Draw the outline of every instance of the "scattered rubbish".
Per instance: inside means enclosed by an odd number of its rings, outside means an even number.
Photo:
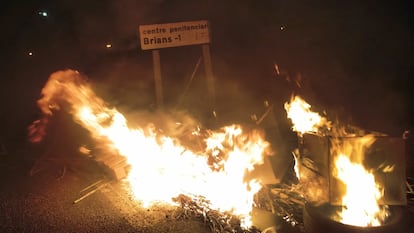
[[[110,182],[110,181],[105,179],[101,179],[86,187],[80,191],[81,195],[80,197],[73,202],[73,204],[76,204],[88,197],[90,196],[99,190],[107,186]]]

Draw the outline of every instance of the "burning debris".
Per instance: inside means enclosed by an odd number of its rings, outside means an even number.
[[[253,208],[260,208],[282,219],[288,224],[303,231],[304,227],[302,210],[308,203],[317,206],[328,203],[342,208],[335,213],[339,217],[333,220],[348,224],[362,226],[378,226],[384,223],[390,214],[388,205],[406,203],[404,181],[401,194],[400,180],[404,180],[403,151],[393,151],[382,149],[389,144],[401,148],[401,140],[388,140],[386,135],[375,133],[368,134],[355,127],[342,127],[311,111],[311,106],[298,96],[292,97],[291,102],[285,104],[288,118],[293,122],[293,130],[298,133],[298,147],[293,153],[295,160],[296,182],[267,185],[251,174],[256,167],[264,163],[266,156],[272,155],[270,143],[265,140],[263,132],[259,130],[247,130],[239,125],[230,125],[217,130],[202,129],[197,126],[192,131],[187,127],[172,131],[165,130],[150,122],[142,123],[139,118],[128,119],[115,108],[111,107],[95,94],[86,78],[77,71],[67,70],[53,73],[42,90],[42,98],[37,102],[44,116],[29,127],[29,136],[33,142],[40,142],[47,133],[46,129],[49,121],[56,111],[66,111],[72,115],[73,120],[89,132],[96,145],[96,149],[81,148],[82,151],[109,168],[116,180],[121,180],[126,184],[122,187],[133,195],[132,200],[141,203],[144,208],[160,202],[180,207],[176,219],[197,218],[207,224],[212,232],[259,232],[252,221]],[[83,191],[81,197],[74,202],[79,202],[107,185],[103,182]],[[362,203],[357,201],[361,188],[373,191],[364,193],[371,194]],[[349,221],[347,216],[356,216],[364,222]],[[348,177],[349,173],[360,174],[358,178]],[[396,181],[391,185],[387,185],[389,179]],[[355,189],[358,193],[356,197],[351,195]],[[361,185],[358,181],[367,181]],[[393,160],[389,154],[393,154]]]
[[[301,230],[303,230],[302,213],[303,206],[305,205],[306,200],[297,185],[282,183],[278,184],[268,185],[258,193],[258,197],[257,197],[260,208],[269,211],[275,215],[279,217],[288,224],[293,227],[297,227]]]
[[[241,227],[241,219],[231,213],[227,212],[221,212],[210,208],[211,203],[203,197],[191,198],[187,196],[180,194],[178,197],[173,199],[175,202],[179,203],[181,208],[177,211],[176,216],[177,219],[182,219],[195,218],[199,219],[204,223],[208,225],[211,232],[216,233],[255,233],[259,233],[260,231],[253,227],[246,229]]]
[[[81,196],[72,203],[76,204],[79,203],[81,201],[90,196],[96,192],[104,188],[111,183],[110,182],[110,181],[105,179],[101,179],[86,187],[80,191]]]
[[[291,103],[286,103],[285,107],[293,124],[293,130],[298,132],[299,148],[295,156],[298,166],[300,183],[305,184],[304,195],[307,199],[308,207],[330,204],[337,211],[329,217],[333,220],[349,225],[363,227],[372,227],[384,225],[390,217],[389,205],[406,205],[405,187],[404,138],[393,138],[383,134],[373,132],[367,133],[355,127],[346,127],[338,124],[334,125],[318,114],[310,111],[310,106],[300,98],[294,97]]]
[[[271,153],[268,142],[263,139],[263,134],[257,131],[244,132],[241,126],[237,125],[228,126],[216,131],[206,131],[206,134],[194,134],[194,138],[207,136],[201,140],[203,149],[195,152],[184,146],[180,140],[165,135],[152,124],[136,128],[132,128],[126,118],[115,107],[110,107],[100,98],[95,95],[86,77],[76,71],[66,70],[53,73],[42,90],[38,104],[44,117],[36,121],[29,127],[29,134],[33,142],[40,142],[45,134],[48,121],[56,111],[62,110],[70,113],[74,121],[89,131],[92,138],[96,143],[99,153],[95,155],[97,161],[101,160],[121,178],[127,181],[125,187],[133,192],[135,200],[141,202],[144,207],[160,201],[174,205],[178,204],[172,199],[183,194],[192,197],[204,196],[208,202],[209,208],[223,213],[227,212],[240,218],[240,227],[248,229],[252,224],[250,215],[254,202],[254,195],[262,188],[259,180],[253,178],[246,181],[246,175],[253,170],[255,166],[263,163],[263,158]],[[116,157],[121,159],[115,159],[115,162],[107,162]],[[124,169],[124,174],[117,169]],[[138,123],[140,119],[132,119]],[[118,166],[120,160],[122,165]]]

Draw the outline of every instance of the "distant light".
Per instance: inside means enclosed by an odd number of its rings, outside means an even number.
[[[38,13],[39,15],[44,17],[48,17],[48,13],[45,11],[39,11]]]
[[[285,30],[285,26],[280,26],[280,30],[282,31]]]
[[[110,44],[106,44],[106,48],[111,48],[113,46]]]
[[[33,56],[33,52],[28,52],[29,57],[30,56]]]

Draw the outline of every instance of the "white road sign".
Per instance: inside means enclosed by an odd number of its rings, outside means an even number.
[[[183,46],[201,44],[206,44],[210,43],[209,25],[207,20],[201,20],[199,21],[193,21],[173,23],[160,24],[144,25],[139,25],[139,31],[141,47],[142,50],[157,49],[162,48]]]

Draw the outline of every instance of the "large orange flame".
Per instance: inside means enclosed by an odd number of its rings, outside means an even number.
[[[388,211],[387,206],[380,206],[379,202],[383,195],[383,189],[378,185],[372,172],[365,169],[362,159],[366,149],[370,147],[375,140],[374,135],[367,135],[363,137],[357,138],[353,140],[345,140],[340,143],[334,143],[332,150],[334,158],[334,166],[333,175],[341,181],[345,186],[345,190],[341,200],[342,206],[341,212],[339,213],[341,222],[346,224],[358,226],[378,226],[382,224],[388,215]]]
[[[318,113],[311,111],[311,105],[304,100],[298,96],[292,96],[290,102],[286,102],[284,106],[287,113],[287,117],[293,122],[292,130],[300,134],[309,133],[317,133],[321,127],[328,127],[329,129],[330,123],[327,119],[319,115]]]
[[[191,197],[203,196],[211,203],[210,207],[221,211],[230,211],[242,219],[242,226],[247,227],[251,226],[250,215],[253,205],[254,196],[262,186],[259,180],[245,180],[245,174],[252,170],[254,166],[263,163],[263,156],[269,153],[269,143],[264,140],[260,132],[256,131],[246,132],[238,125],[231,125],[216,131],[209,131],[203,142],[205,146],[204,151],[196,153],[182,145],[179,140],[161,134],[152,127],[138,128],[130,128],[126,118],[115,108],[111,108],[100,98],[95,95],[84,76],[75,71],[67,70],[53,73],[42,90],[42,98],[37,102],[46,119],[53,114],[53,109],[65,106],[73,116],[74,120],[89,131],[93,139],[108,151],[125,157],[130,167],[126,180],[127,184],[125,187],[131,190],[137,201],[141,201],[145,205],[150,205],[155,202],[163,202],[174,204],[172,199],[180,194],[185,194]],[[32,126],[32,135],[36,136],[35,130]],[[42,136],[43,130],[38,130]]]

